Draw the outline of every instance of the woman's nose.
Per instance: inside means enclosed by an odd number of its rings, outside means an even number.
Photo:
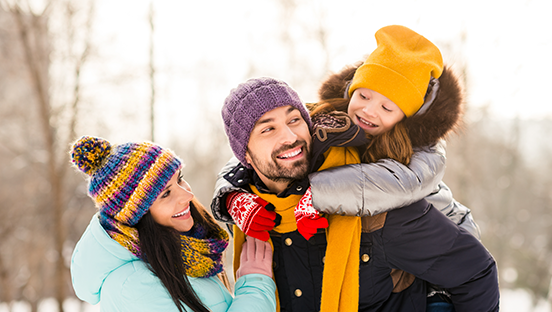
[[[182,203],[186,203],[190,201],[194,197],[194,193],[192,191],[182,187],[180,189],[180,202]]]

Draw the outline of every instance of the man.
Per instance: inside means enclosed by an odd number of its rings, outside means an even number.
[[[239,246],[245,234],[261,238],[269,235],[274,248],[274,276],[277,285],[280,311],[425,311],[426,291],[424,280],[447,287],[450,291],[457,311],[492,311],[498,309],[498,286],[496,280],[496,266],[492,257],[473,236],[460,229],[424,200],[379,216],[362,218],[329,216],[329,227],[325,218],[307,213],[305,218],[294,216],[294,210],[308,187],[307,173],[335,166],[359,162],[359,156],[341,147],[339,161],[332,154],[327,140],[311,139],[312,124],[307,111],[295,92],[286,83],[270,78],[249,79],[233,90],[226,100],[222,112],[226,132],[235,155],[239,162],[235,167],[231,164],[223,174],[226,181],[218,180],[216,200],[212,204],[213,213],[217,219],[228,222],[233,220],[238,226],[234,228],[235,246]],[[342,136],[348,137],[347,144],[354,145],[366,143],[355,127],[343,127]],[[418,279],[395,269],[413,272]],[[413,247],[420,251],[415,256],[410,254]],[[307,240],[302,233],[312,233],[312,237]],[[234,267],[240,262],[235,258]]]

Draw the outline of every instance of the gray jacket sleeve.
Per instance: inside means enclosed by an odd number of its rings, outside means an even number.
[[[314,207],[319,211],[330,214],[339,214],[361,216],[375,215],[416,202],[434,191],[435,187],[441,180],[444,174],[446,154],[444,142],[423,150],[415,152],[408,167],[389,159],[384,159],[375,163],[350,165],[337,167],[309,174]]]
[[[440,182],[432,193],[425,197],[426,200],[439,210],[453,222],[466,230],[479,240],[481,239],[481,232],[472,215],[470,209],[458,202],[453,197],[452,192],[444,182]]]
[[[221,170],[218,174],[212,201],[211,204],[211,210],[214,217],[217,221],[234,224],[232,217],[228,213],[225,201],[227,195],[234,191],[245,192],[249,193],[251,191],[238,187],[234,186],[223,177],[239,164],[239,160],[233,156]]]
[[[395,161],[386,159],[370,164],[358,164],[339,167],[313,173],[309,175],[313,200],[313,206],[319,211],[330,214],[339,214],[361,216],[370,216],[408,205],[424,198],[456,224],[464,228],[474,236],[480,240],[480,229],[472,217],[470,209],[455,200],[450,189],[441,180],[444,174],[446,154],[444,141],[427,150],[417,151],[412,158],[410,165],[407,167]]]

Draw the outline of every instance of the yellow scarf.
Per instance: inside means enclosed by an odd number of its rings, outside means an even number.
[[[358,311],[359,293],[359,257],[361,230],[361,218],[352,216],[328,215],[329,226],[326,231],[327,245],[325,256],[325,262],[322,285],[321,307],[320,311],[324,312],[337,311],[341,312]],[[319,171],[343,165],[360,163],[360,158],[356,148],[332,147],[324,153],[325,161],[319,169]]]
[[[339,312],[358,311],[359,287],[359,258],[361,227],[361,218],[352,216],[328,215],[329,226],[326,231],[327,245],[323,276],[321,304],[320,312]],[[282,233],[287,233],[297,230],[294,214],[294,209],[302,195],[291,195],[285,198],[279,198],[275,195],[260,193],[254,186],[250,185],[253,192],[275,206],[275,211],[282,216],[282,223],[273,230]],[[360,163],[360,158],[356,148],[332,147],[324,153],[325,161],[319,170],[322,170],[343,165]],[[234,225],[234,250],[233,261],[234,275],[239,267],[242,246],[246,236],[238,227]],[[277,302],[277,311],[279,311],[279,305],[278,294],[276,294]]]
[[[274,228],[275,231],[279,233],[289,233],[297,230],[294,214],[294,209],[303,195],[291,195],[285,198],[278,198],[275,194],[260,193],[255,186],[251,185],[250,186],[253,192],[257,195],[275,206],[275,212],[281,215],[282,219],[280,225]],[[240,257],[243,243],[245,242],[245,235],[235,224],[233,227],[234,233],[233,260],[234,278],[236,277],[235,274],[240,265]],[[280,311],[279,302],[278,290],[276,290],[276,299],[277,307],[276,311]],[[268,239],[273,249],[272,241]]]

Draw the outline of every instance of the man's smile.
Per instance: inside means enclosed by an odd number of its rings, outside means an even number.
[[[294,159],[302,157],[303,153],[303,147],[301,146],[289,151],[288,151],[284,153],[277,156],[276,157],[276,158],[286,160],[294,160]]]

